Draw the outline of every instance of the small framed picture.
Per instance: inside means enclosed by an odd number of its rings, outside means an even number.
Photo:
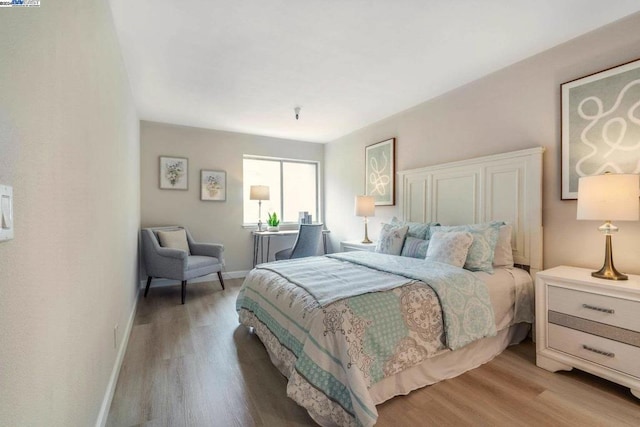
[[[206,201],[226,201],[226,172],[224,171],[201,170],[201,200]]]
[[[188,159],[186,158],[160,156],[160,173],[159,180],[161,189],[188,190]]]
[[[367,146],[365,150],[365,194],[374,197],[376,206],[391,206],[395,205],[395,137]]]

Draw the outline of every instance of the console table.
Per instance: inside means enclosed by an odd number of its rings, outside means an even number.
[[[252,231],[254,240],[253,261],[254,268],[258,262],[258,253],[260,253],[260,263],[268,262],[270,249],[270,241],[271,237],[279,237],[297,235],[299,230],[294,229],[292,230],[270,231]],[[331,232],[328,230],[322,230],[323,242],[323,248],[325,255],[327,252],[327,235]],[[265,236],[267,240],[266,258],[264,255],[264,240]]]

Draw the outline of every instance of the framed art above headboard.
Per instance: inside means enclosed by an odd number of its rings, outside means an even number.
[[[419,222],[438,222],[444,225],[454,225],[478,223],[496,220],[501,220],[513,225],[512,245],[515,263],[529,266],[532,275],[543,268],[542,252],[543,244],[542,221],[542,157],[545,147],[537,147],[529,149],[487,156],[398,172],[399,193],[401,214],[405,220]]]

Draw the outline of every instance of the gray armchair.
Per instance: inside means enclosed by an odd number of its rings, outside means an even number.
[[[275,257],[276,260],[282,260],[306,257],[314,256],[317,255],[320,242],[322,236],[323,224],[300,224],[298,235],[293,247],[276,252]]]
[[[219,280],[223,290],[225,290],[221,270],[224,263],[223,256],[224,246],[220,244],[196,243],[186,228],[177,226],[146,228],[142,230],[143,257],[148,277],[144,295],[146,299],[153,277],[177,280],[182,281],[182,305],[185,301],[187,280],[203,276],[217,272]],[[158,236],[158,231],[175,231],[180,229],[185,229],[188,244],[191,254],[189,255],[185,250],[162,247]]]

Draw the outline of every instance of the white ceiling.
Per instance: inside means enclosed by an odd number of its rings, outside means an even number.
[[[640,10],[640,0],[263,0],[192,0],[188,1],[152,0],[110,0],[140,119],[315,142],[327,142],[432,98],[480,77],[608,23]],[[302,106],[298,122],[294,116],[294,106]]]

